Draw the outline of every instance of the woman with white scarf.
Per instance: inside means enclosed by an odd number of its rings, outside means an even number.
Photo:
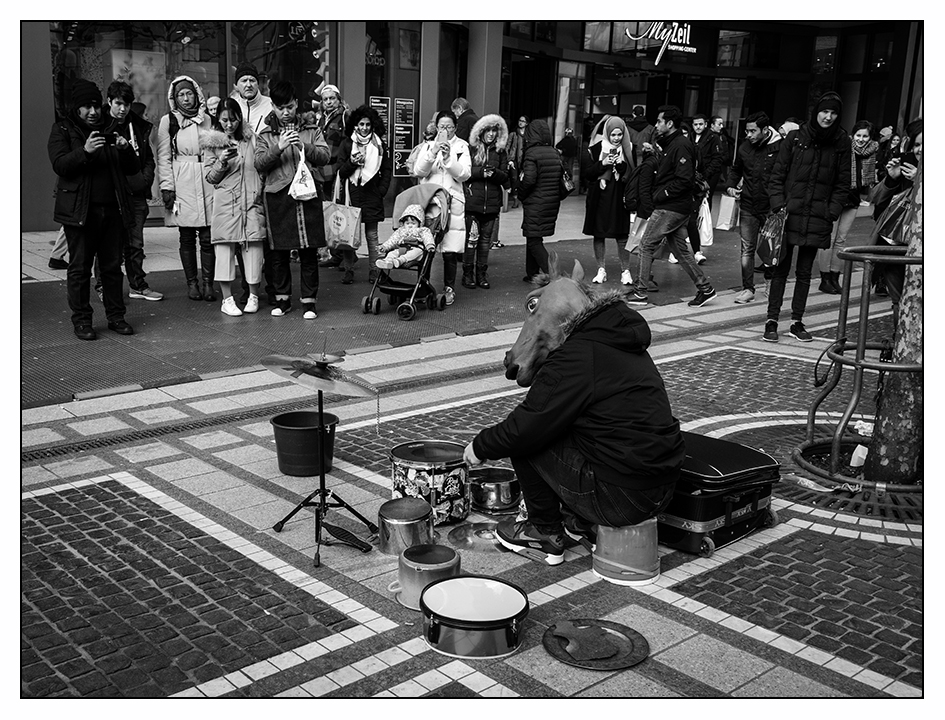
[[[446,189],[451,197],[449,227],[439,246],[443,257],[444,275],[444,292],[447,306],[455,302],[455,287],[457,264],[465,249],[465,196],[463,183],[471,177],[471,162],[469,146],[465,141],[455,135],[457,118],[450,112],[439,112],[436,118],[437,136],[434,140],[427,142],[418,155],[413,171],[421,184],[434,183]]]
[[[593,237],[593,249],[599,270],[591,282],[601,284],[607,281],[605,265],[605,239],[611,237],[616,239],[621,271],[621,283],[628,286],[633,282],[630,270],[630,254],[625,247],[630,232],[630,213],[624,208],[623,195],[632,167],[633,152],[626,125],[621,118],[614,116],[605,116],[592,131],[590,147],[582,153],[581,175],[587,183],[586,210],[583,233]]]
[[[384,219],[384,198],[389,189],[392,173],[390,154],[383,140],[386,135],[384,124],[377,111],[363,104],[351,113],[345,125],[345,137],[340,146],[340,164],[338,174],[350,195],[350,204],[361,209],[361,218],[364,228],[364,236],[369,255],[369,281],[373,282],[377,274],[376,261],[379,257],[378,249],[379,245],[378,226]]]

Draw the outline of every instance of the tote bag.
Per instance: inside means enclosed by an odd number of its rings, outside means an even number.
[[[720,201],[718,217],[715,228],[722,230],[731,230],[737,226],[739,219],[739,201],[737,198],[723,194]]]
[[[714,239],[711,218],[711,213],[709,207],[707,198],[703,198],[700,207],[697,219],[697,228],[700,239],[700,243],[702,247],[708,247],[712,245]]]
[[[295,175],[289,189],[289,195],[294,199],[301,202],[317,198],[318,194],[317,185],[305,162],[303,151],[299,150],[299,161]]]
[[[328,248],[342,250],[350,249],[355,251],[361,246],[362,238],[361,209],[350,205],[350,185],[346,182],[345,203],[337,203],[340,187],[340,175],[336,175],[335,185],[331,201],[323,201],[323,209],[326,243]]]
[[[912,188],[894,196],[875,224],[870,243],[872,245],[878,243],[880,239],[888,244],[897,245],[905,245],[904,226],[904,220],[911,206],[911,198]]]

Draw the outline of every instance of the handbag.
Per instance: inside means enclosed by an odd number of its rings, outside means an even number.
[[[574,190],[575,186],[572,178],[569,172],[564,167],[562,163],[562,173],[559,188],[559,198],[562,200],[568,196]]]
[[[712,245],[714,240],[711,218],[711,212],[708,204],[708,200],[705,196],[701,202],[697,219],[697,228],[700,239],[700,243],[702,247],[708,247]]]
[[[350,185],[346,183],[344,204],[337,202],[340,188],[341,175],[336,175],[332,200],[323,202],[323,211],[326,243],[329,249],[348,250],[356,250],[361,246],[362,240],[361,208],[350,205]]]
[[[737,227],[739,219],[740,203],[738,198],[723,194],[720,202],[717,222],[714,228],[722,230],[731,230]]]
[[[870,241],[871,246],[879,243],[880,239],[887,244],[898,245],[907,245],[904,235],[905,219],[911,207],[911,188],[894,196],[875,224]]]
[[[757,247],[757,253],[764,266],[771,267],[777,266],[784,257],[783,237],[786,223],[787,211],[783,207],[780,211],[772,214],[767,218],[758,238]]]
[[[317,185],[305,162],[303,150],[299,150],[299,163],[297,167],[295,175],[289,189],[289,195],[294,199],[301,202],[317,198],[318,194]]]

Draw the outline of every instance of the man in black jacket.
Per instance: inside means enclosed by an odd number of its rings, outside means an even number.
[[[123,231],[134,226],[134,216],[126,176],[138,173],[140,169],[138,157],[130,143],[116,132],[112,123],[106,123],[102,107],[102,92],[90,81],[79,79],[73,82],[70,111],[67,117],[53,124],[48,143],[48,153],[54,170],[58,177],[54,220],[64,226],[70,258],[67,274],[67,292],[75,335],[82,340],[95,340],[97,335],[92,326],[92,308],[90,304],[90,277],[94,259],[98,257],[103,285],[103,298],[108,327],[119,334],[130,335],[135,331],[124,319],[125,309],[122,296],[121,249]]]
[[[523,493],[528,513],[527,521],[504,520],[497,525],[496,536],[504,546],[527,557],[556,565],[563,563],[564,533],[588,546],[596,542],[595,524],[616,527],[637,524],[655,516],[669,503],[685,457],[685,445],[661,377],[647,351],[651,338],[649,326],[639,313],[628,307],[621,293],[615,291],[593,300],[563,323],[554,323],[546,348],[550,351],[537,369],[513,350],[508,353],[506,377],[530,388],[523,401],[500,423],[481,431],[465,449],[464,458],[471,465],[509,456]],[[540,287],[529,295],[529,304],[542,301]],[[577,279],[583,278],[583,270],[576,263]]]
[[[719,135],[709,129],[705,114],[698,114],[694,116],[692,126],[694,134],[694,142],[697,153],[697,169],[702,175],[709,187],[709,191],[707,197],[710,208],[712,203],[712,196],[721,177],[724,161]]]
[[[656,126],[657,142],[663,152],[653,186],[653,199],[654,207],[639,247],[639,267],[633,291],[628,297],[628,303],[645,306],[648,302],[645,279],[649,279],[655,250],[666,237],[679,263],[693,281],[697,290],[697,296],[687,304],[691,307],[700,307],[716,296],[716,291],[693,257],[688,240],[687,225],[691,211],[696,161],[696,151],[692,142],[683,136],[679,128],[682,116],[678,107],[668,105],[660,107]]]
[[[771,126],[769,117],[763,111],[751,114],[746,119],[746,140],[739,146],[734,164],[730,171],[725,187],[728,195],[740,198],[739,230],[741,238],[741,269],[743,289],[736,297],[734,303],[741,304],[751,302],[755,297],[754,277],[755,255],[759,233],[770,213],[768,186],[781,144],[781,136]],[[742,182],[741,191],[736,188]]]

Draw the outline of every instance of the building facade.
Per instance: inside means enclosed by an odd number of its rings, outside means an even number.
[[[115,78],[130,81],[148,119],[156,124],[167,110],[167,84],[180,73],[194,77],[207,96],[232,94],[235,67],[242,61],[252,61],[261,72],[263,92],[272,79],[290,79],[305,99],[317,101],[317,92],[324,83],[337,84],[350,107],[371,103],[388,122],[387,140],[394,152],[395,174],[391,197],[410,183],[402,164],[436,110],[447,109],[454,97],[465,96],[477,113],[498,112],[511,121],[521,115],[548,120],[557,141],[570,126],[580,138],[605,114],[630,115],[634,105],[642,105],[652,122],[660,104],[676,104],[687,114],[721,115],[731,136],[739,136],[746,115],[764,109],[776,123],[790,116],[805,118],[816,97],[831,88],[844,99],[844,125],[862,119],[899,128],[922,113],[923,21],[778,22],[774,21],[530,21],[526,22],[338,21],[57,21],[21,22],[21,230],[52,230],[52,191],[56,183],[45,152],[49,129],[57,112],[64,112],[75,78],[88,78],[104,88]],[[155,200],[151,217],[159,220],[163,210]]]

